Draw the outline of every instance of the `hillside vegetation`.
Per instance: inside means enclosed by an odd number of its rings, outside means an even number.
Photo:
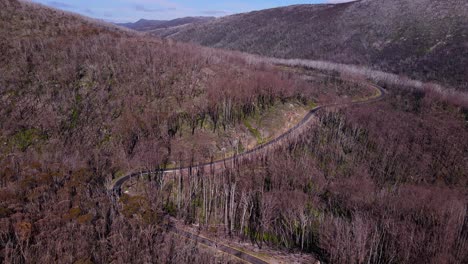
[[[209,233],[252,242],[261,247],[265,245],[310,253],[326,263],[464,263],[468,260],[468,209],[466,188],[468,180],[468,108],[456,106],[439,98],[439,94],[397,85],[385,85],[390,92],[385,100],[370,104],[319,112],[317,122],[302,135],[268,153],[249,160],[240,159],[227,169],[219,172],[199,171],[181,179],[157,175],[140,181],[141,190],[134,193],[155,193],[168,199],[163,202],[171,215],[197,225]],[[290,69],[296,71],[307,71],[303,69]]]
[[[215,47],[242,51],[271,57],[312,59],[371,66],[377,69],[394,73],[407,75],[415,79],[436,81],[468,91],[468,7],[465,0],[363,0],[348,3],[332,5],[300,5],[264,10],[229,16],[200,24],[149,31],[155,35]]]
[[[330,263],[468,263],[468,216],[467,212],[468,156],[468,103],[462,98],[444,97],[433,89],[419,89],[399,83],[380,82],[388,92],[384,100],[351,106],[340,104],[375,95],[375,90],[362,89],[363,79],[348,73],[311,70],[304,64],[284,63],[279,66],[248,55],[159,39],[39,5],[13,0],[2,0],[0,6],[0,263],[238,263],[232,259],[169,232],[173,217],[210,235],[219,234],[226,239],[288,252],[301,252]],[[248,159],[226,162],[216,170],[188,170],[187,177],[157,173],[126,182],[121,196],[109,190],[117,180],[128,174],[165,167],[174,156],[180,161],[188,158],[191,165],[201,160],[196,151],[213,159],[213,152],[191,144],[175,146],[176,142],[203,143],[185,136],[208,130],[216,137],[243,126],[261,144],[273,134],[267,131],[268,126],[287,126],[272,121],[269,116],[279,115],[278,110],[295,104],[304,109],[332,103],[341,105],[322,109],[305,126],[265,152],[254,152]],[[313,7],[326,10],[330,6]],[[354,4],[338,6],[345,9]],[[130,184],[135,188],[127,194]]]
[[[137,201],[145,217],[133,217],[137,212],[122,215],[114,196],[107,191],[107,183],[129,171],[157,167],[166,161],[170,153],[173,139],[180,133],[181,127],[190,126],[192,130],[202,129],[202,124],[211,123],[211,130],[222,130],[241,123],[243,119],[261,111],[274,103],[291,100],[299,102],[308,97],[313,89],[303,81],[265,65],[251,65],[243,58],[234,54],[149,38],[118,29],[117,27],[27,2],[4,0],[0,4],[0,263],[145,263],[149,262],[170,263],[208,263],[219,261],[192,243],[175,239],[163,229],[164,213],[158,202],[150,197]],[[189,154],[191,149],[187,147],[182,154]]]
[[[2,73],[0,80],[1,90],[0,110],[2,151],[2,157],[17,151],[24,152],[21,156],[28,156],[44,153],[56,153],[57,163],[72,156],[79,159],[72,162],[77,166],[92,149],[109,158],[108,166],[122,169],[131,161],[132,168],[161,163],[160,157],[170,150],[170,141],[187,125],[194,131],[209,122],[213,130],[223,129],[241,122],[243,118],[271,105],[278,100],[299,99],[307,97],[313,91],[300,80],[279,72],[270,67],[262,67],[248,64],[243,58],[228,53],[146,38],[114,28],[110,29],[64,13],[14,1],[2,2],[1,16],[2,22],[1,33],[4,37],[0,42],[2,49],[0,69]]]

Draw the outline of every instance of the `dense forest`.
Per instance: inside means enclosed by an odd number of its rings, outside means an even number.
[[[213,124],[214,129],[235,124],[242,118],[277,100],[299,100],[308,96],[304,82],[265,65],[252,65],[238,55],[145,37],[74,15],[28,3],[9,0],[0,2],[0,73],[0,217],[1,221],[0,242],[0,263],[54,263],[106,263],[114,261],[128,263],[151,261],[165,263],[195,262],[200,263],[215,261],[213,257],[200,252],[196,246],[173,237],[153,224],[163,218],[162,210],[156,201],[152,201],[147,222],[129,219],[116,210],[116,198],[107,191],[107,183],[117,174],[150,165],[156,166],[164,161],[173,138],[182,124],[197,127],[205,121]]]
[[[131,184],[138,186],[133,192],[118,195],[110,189],[115,180],[128,173],[167,165],[174,139],[181,136],[182,131],[214,130],[220,133],[269,108],[274,104],[294,102],[317,105],[345,102],[370,96],[370,90],[356,83],[363,82],[362,77],[298,67],[278,66],[248,55],[162,40],[35,4],[13,0],[5,0],[0,3],[0,167],[0,263],[238,263],[236,259],[213,251],[169,231],[175,218],[188,225],[196,224],[199,229],[212,235],[249,242],[260,248],[267,247],[281,251],[309,254],[326,263],[468,263],[467,167],[468,161],[468,102],[443,97],[433,90],[379,82],[389,92],[383,100],[367,104],[321,109],[303,133],[288,137],[287,142],[252,159],[237,160],[220,170],[195,170],[184,178],[160,173],[134,180]],[[180,158],[199,159],[188,146]]]
[[[186,223],[198,223],[208,230],[251,241],[256,244],[291,249],[297,248],[314,254],[324,262],[334,263],[465,263],[468,259],[467,251],[468,225],[466,187],[467,183],[468,135],[466,105],[461,107],[442,100],[437,94],[405,87],[387,86],[391,93],[385,101],[330,111],[320,111],[317,124],[310,127],[307,132],[274,151],[260,155],[254,160],[240,160],[219,173],[212,171],[195,171],[183,179],[158,175],[144,181],[142,193],[157,193],[166,198],[162,205],[171,215],[184,219]],[[133,205],[127,202],[128,209]]]
[[[214,130],[234,124],[246,116],[267,107],[277,100],[301,100],[310,96],[314,91],[306,86],[305,82],[266,66],[249,64],[244,58],[228,53],[148,38],[94,24],[69,15],[39,7],[7,1],[2,8],[2,44],[1,65],[2,77],[1,124],[3,153],[19,151],[21,155],[37,159],[43,154],[57,153],[45,158],[50,161],[65,163],[68,158],[73,167],[88,163],[89,156],[106,159],[106,167],[124,167],[131,163],[127,169],[134,169],[147,163],[159,163],[157,149],[165,149],[183,125],[190,126],[192,131],[206,123],[210,122]]]

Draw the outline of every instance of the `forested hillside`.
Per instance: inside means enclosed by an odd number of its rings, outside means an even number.
[[[272,68],[251,65],[237,55],[149,38],[143,38],[133,34],[97,25],[74,16],[30,5],[7,1],[2,11],[2,51],[0,68],[2,72],[0,83],[2,87],[1,110],[2,148],[4,152],[18,151],[22,152],[61,153],[55,156],[61,163],[66,157],[79,156],[99,148],[100,155],[111,155],[112,163],[105,166],[121,166],[133,160],[131,167],[138,167],[143,160],[160,155],[155,150],[164,148],[183,126],[198,128],[201,124],[210,122],[214,129],[238,123],[242,118],[280,99],[305,97],[311,90],[305,90],[302,81],[278,72]],[[158,159],[145,162],[158,164]]]
[[[467,172],[468,168],[468,103],[461,106],[445,100],[436,93],[402,86],[384,85],[390,92],[383,101],[319,113],[317,121],[301,136],[294,138],[274,151],[262,153],[253,159],[240,159],[218,173],[208,170],[196,171],[181,179],[155,174],[151,178],[138,180],[140,190],[131,187],[131,195],[124,194],[125,200],[149,192],[168,199],[159,200],[172,216],[183,219],[185,223],[200,225],[210,235],[218,234],[252,242],[257,245],[300,250],[313,254],[324,263],[464,263],[468,260]]]
[[[269,66],[252,65],[238,55],[143,37],[112,26],[34,4],[12,0],[0,1],[0,245],[0,262],[5,263],[143,263],[148,262],[171,263],[204,263],[214,261],[213,257],[202,252],[193,244],[174,239],[162,230],[160,225],[164,219],[163,209],[155,202],[146,207],[144,220],[121,215],[113,194],[107,192],[108,184],[112,179],[129,171],[158,166],[166,160],[171,148],[171,142],[182,127],[190,126],[194,130],[203,129],[203,124],[211,123],[210,129],[219,130],[240,123],[242,119],[277,101],[299,100],[308,96],[303,81],[281,73]],[[184,149],[189,154],[191,147]]]
[[[362,0],[348,3],[332,5],[301,5],[277,8],[229,16],[201,24],[190,26],[149,31],[153,34],[178,40],[197,43],[208,46],[242,51],[272,57],[312,59],[371,66],[384,71],[407,75],[415,79],[436,81],[464,90],[468,90],[468,45],[468,7],[465,0]]]
[[[417,88],[399,83],[379,82],[383,89],[376,89],[363,76],[335,71],[314,70],[302,64],[277,65],[266,59],[148,36],[76,15],[17,0],[2,0],[0,7],[0,263],[238,263],[239,259],[219,253],[218,241],[235,241],[260,251],[266,249],[267,255],[276,250],[288,256],[298,252],[326,263],[468,263],[468,199],[466,189],[468,182],[468,103],[463,96],[451,97],[422,85]],[[266,114],[297,105],[308,110],[315,109],[306,125],[266,151],[255,152],[246,159],[239,159],[238,153],[249,152],[237,142],[230,162],[221,160],[217,169],[197,170],[194,165],[214,158],[213,150],[187,136],[206,132],[221,138],[240,127],[257,137],[260,145],[271,138],[261,138],[261,129],[251,124]],[[174,222],[202,233],[215,241],[214,247],[206,247],[174,233]],[[339,10],[344,15],[354,4],[318,7],[312,10]],[[139,175],[126,182],[118,193],[114,187],[117,181],[132,173]],[[465,57],[455,56],[452,65],[462,65]],[[184,177],[174,166],[188,166]],[[450,11],[449,16],[459,20],[460,11]],[[352,60],[367,63],[358,53]],[[354,3],[373,6],[374,0]],[[272,127],[286,127],[286,123],[273,123]],[[394,56],[389,56],[387,68],[392,65]],[[175,173],[163,173],[160,169],[172,169]],[[150,170],[156,172],[145,176],[141,172]],[[323,48],[325,54],[334,52]],[[288,264],[296,259],[286,258]]]

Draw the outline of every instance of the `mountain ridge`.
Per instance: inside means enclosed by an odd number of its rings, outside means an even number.
[[[161,29],[173,27],[190,24],[207,22],[215,19],[215,17],[193,16],[178,18],[170,20],[158,20],[140,19],[136,22],[124,23],[117,23],[117,25],[138,31],[149,31],[157,29]]]
[[[148,31],[151,35],[186,42],[190,42],[206,46],[240,51],[264,56],[291,59],[300,59],[323,60],[341,63],[369,66],[379,70],[406,75],[412,78],[428,81],[434,81],[463,90],[468,90],[468,25],[468,5],[462,1],[456,0],[420,0],[416,1],[402,0],[385,1],[381,0],[363,0],[339,4],[297,5],[256,11],[228,16],[205,22],[177,27],[160,28]]]

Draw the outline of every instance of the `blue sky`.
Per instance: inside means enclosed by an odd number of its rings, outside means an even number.
[[[109,0],[33,0],[33,1],[57,8],[82,14],[86,16],[102,19],[114,22],[133,22],[141,18],[160,20],[172,19],[187,16],[222,16],[237,13],[274,7],[296,4],[311,4],[341,2],[346,2],[346,0],[311,0],[307,1],[295,0],[238,0],[234,1],[212,0]]]

